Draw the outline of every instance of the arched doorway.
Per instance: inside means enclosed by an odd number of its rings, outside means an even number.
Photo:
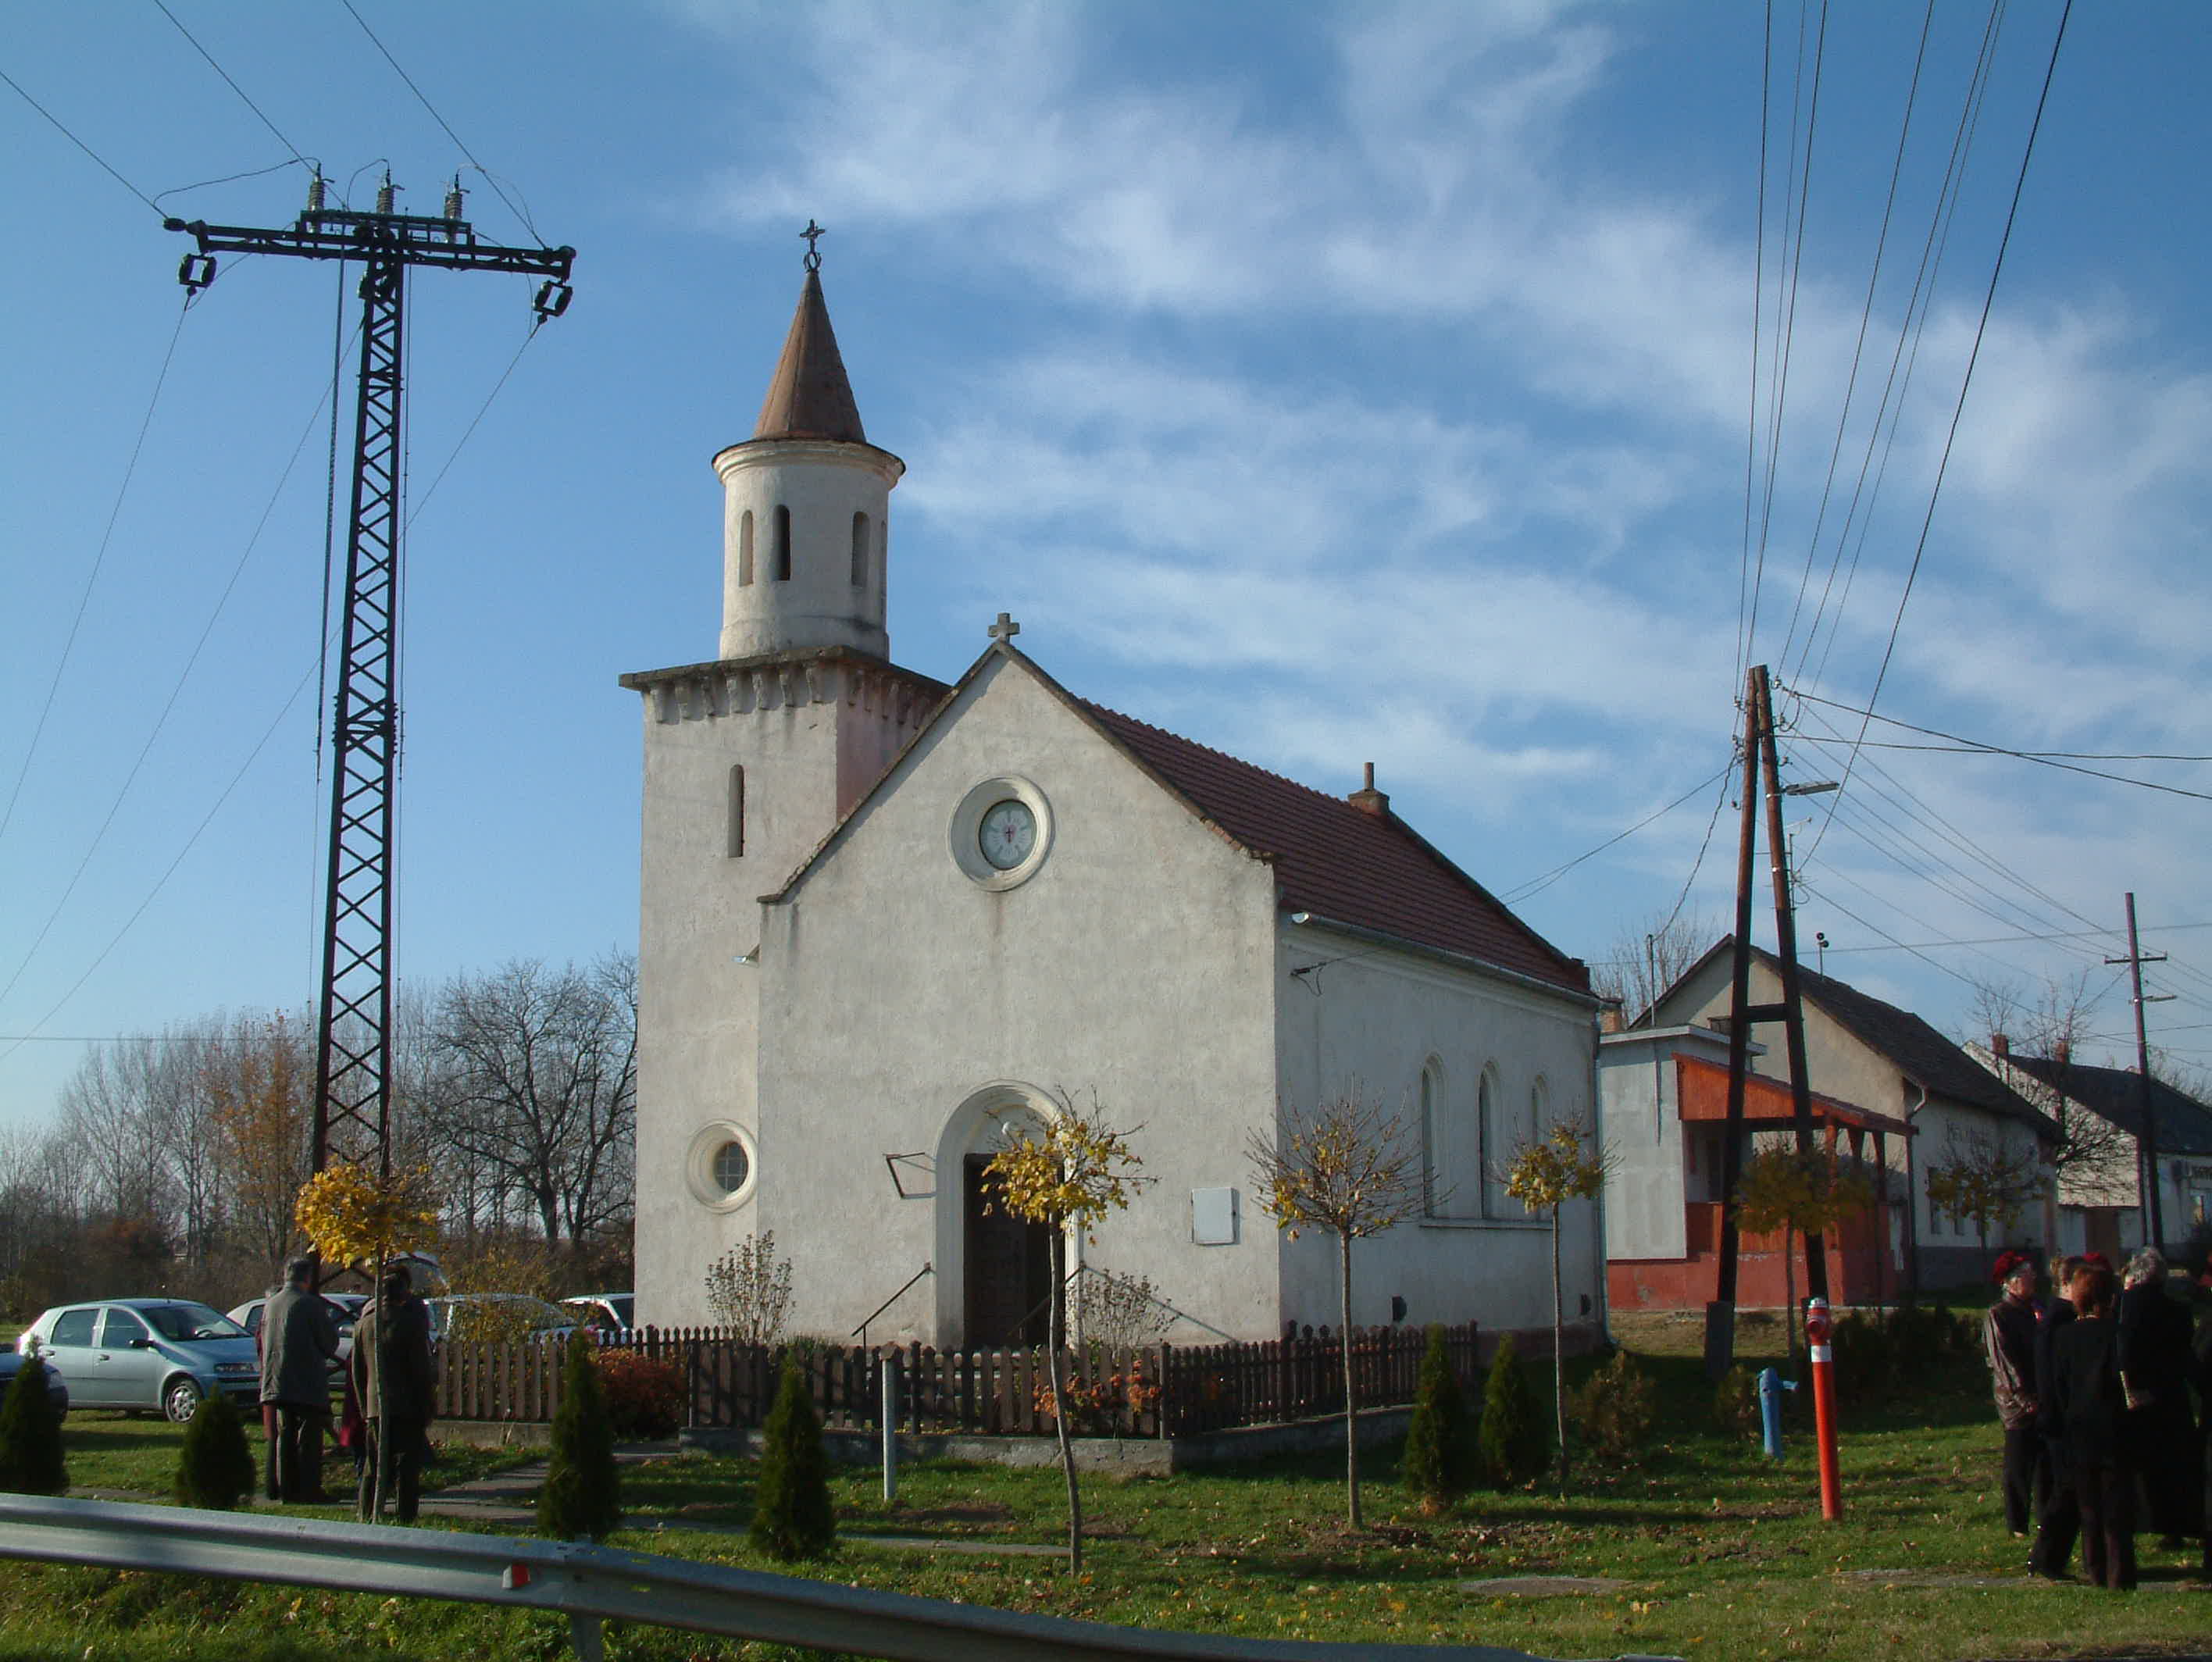
[[[1048,1228],[1011,1216],[1002,1203],[996,1178],[988,1171],[988,1153],[970,1153],[963,1158],[962,1195],[963,1228],[963,1331],[969,1346],[996,1349],[1036,1345],[1048,1342],[1052,1289]]]
[[[997,1184],[985,1168],[1014,1128],[1037,1127],[1058,1110],[1051,1095],[1034,1087],[1013,1082],[995,1082],[975,1091],[949,1116],[937,1152],[939,1333],[957,1329],[960,1345],[996,1350],[1048,1342],[1052,1287],[1049,1228],[1011,1216],[999,1199]]]

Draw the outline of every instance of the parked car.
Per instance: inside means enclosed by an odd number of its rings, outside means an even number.
[[[529,1295],[498,1293],[466,1293],[438,1296],[427,1301],[430,1313],[432,1343],[438,1344],[447,1338],[543,1341],[565,1340],[577,1330],[578,1313]]]
[[[626,1334],[635,1327],[635,1294],[622,1292],[569,1296],[560,1301],[563,1307],[576,1313],[575,1319],[590,1328],[599,1337],[606,1338]]]
[[[45,1360],[60,1374],[75,1406],[158,1410],[177,1423],[189,1421],[207,1393],[221,1389],[250,1413],[258,1410],[259,1366],[254,1340],[237,1324],[205,1304],[178,1299],[137,1298],[56,1307],[46,1310],[18,1337],[17,1350],[26,1352],[34,1341]]]
[[[325,1293],[321,1295],[332,1307],[332,1314],[338,1325],[338,1350],[331,1365],[334,1372],[342,1369],[351,1355],[354,1330],[361,1308],[368,1301],[366,1293],[341,1291]],[[264,1312],[268,1301],[266,1296],[252,1299],[226,1313],[230,1319],[258,1341]]]
[[[65,1417],[70,1403],[67,1385],[56,1368],[48,1368],[46,1371],[49,1398],[58,1417]],[[0,1350],[0,1398],[13,1386],[15,1377],[27,1359],[23,1354],[13,1350]]]

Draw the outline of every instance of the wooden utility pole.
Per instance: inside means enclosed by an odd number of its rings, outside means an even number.
[[[1732,1362],[1740,1240],[1738,1216],[1750,1031],[1757,1022],[1783,1022],[1797,1148],[1809,1153],[1814,1145],[1809,1086],[1796,943],[1793,896],[1782,816],[1782,797],[1791,792],[1781,784],[1767,667],[1756,664],[1748,672],[1745,695],[1744,755],[1729,1027],[1729,1070],[1722,1162],[1722,1217],[1716,1295],[1707,1307],[1705,1356],[1708,1374],[1717,1380]],[[1751,931],[1759,798],[1763,772],[1781,990],[1778,1003],[1753,1004],[1750,1000]],[[1825,1300],[1828,1293],[1823,1237],[1809,1231],[1806,1235],[1808,1295]]]
[[[2147,1002],[2166,1002],[2174,995],[2146,995],[2142,989],[2142,964],[2164,961],[2166,954],[2144,954],[2140,950],[2134,893],[2125,894],[2129,953],[2124,958],[2106,958],[2107,964],[2125,963],[2130,967],[2138,1061],[2139,1130],[2137,1135],[2137,1172],[2145,1245],[2162,1248],[2163,1236],[2157,1141],[2151,1077],[2149,1071],[2144,1008]]]

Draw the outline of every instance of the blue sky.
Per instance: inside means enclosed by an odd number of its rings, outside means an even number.
[[[747,435],[799,284],[800,224],[823,222],[824,284],[870,437],[909,464],[893,502],[891,632],[899,661],[950,679],[1007,609],[1037,659],[1078,691],[1334,792],[1370,761],[1402,815],[1507,896],[1679,798],[1683,804],[1519,902],[1566,949],[1599,959],[1675,906],[1726,914],[1735,815],[1716,810],[1746,661],[1839,706],[1863,707],[1899,616],[1881,713],[2022,750],[2205,753],[2212,358],[2202,316],[2212,15],[2189,4],[2080,7],[2071,20],[1940,494],[1929,505],[2060,16],[2051,3],[2007,7],[1923,313],[1912,301],[1987,14],[1938,7],[1899,161],[1922,18],[1901,8],[1834,8],[1814,107],[1796,81],[1798,15],[1775,15],[1763,259],[1759,186],[1764,10],[1747,5],[442,6],[356,3],[379,39],[547,240],[578,247],[574,308],[528,343],[527,279],[421,273],[412,286],[401,971],[408,980],[627,944],[635,934],[638,709],[617,675],[712,656],[720,604],[717,449]],[[320,879],[315,702],[335,274],[301,262],[233,260],[180,323],[179,239],[133,191],[184,218],[281,225],[304,198],[294,145],[364,207],[386,161],[410,209],[432,212],[463,155],[340,3],[222,4],[132,3],[9,11],[0,67],[128,183],[113,180],[11,89],[0,88],[7,213],[0,560],[0,1127],[41,1119],[90,1037],[310,998]],[[2128,1031],[2112,937],[1990,941],[2116,927],[2130,888],[2160,950],[2150,1024],[2181,1061],[2212,1055],[2212,881],[2199,857],[2212,804],[1998,757],[1866,749],[1841,796],[1802,804],[1803,937],[1828,936],[1828,969],[1962,1030],[1972,980],[2091,971],[2100,1034]],[[1790,777],[1838,777],[1856,718],[1789,698]],[[487,238],[536,240],[473,171],[468,212]],[[2212,792],[2203,763],[2122,762],[2110,770]],[[1783,187],[1813,118],[1807,212]]]

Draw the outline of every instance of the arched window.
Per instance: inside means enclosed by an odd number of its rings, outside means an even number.
[[[1419,1080],[1419,1096],[1422,1158],[1421,1180],[1423,1215],[1433,1217],[1444,1216],[1448,1202],[1442,1118],[1445,1111],[1439,1065],[1432,1059],[1424,1068]]]
[[[789,507],[779,505],[775,510],[772,560],[775,581],[788,581],[792,575],[791,516]]]
[[[855,512],[852,522],[850,582],[854,586],[863,586],[867,580],[869,546],[869,517],[863,512]]]
[[[1486,1067],[1478,1084],[1478,1120],[1480,1143],[1481,1214],[1490,1218],[1504,1215],[1506,1201],[1504,1178],[1504,1169],[1512,1156],[1501,1121],[1494,1070]]]
[[[754,524],[752,512],[748,508],[742,515],[739,531],[738,583],[741,586],[750,586],[754,581]]]
[[[732,765],[728,772],[726,854],[732,858],[739,858],[744,854],[745,786],[744,770],[742,765]]]

